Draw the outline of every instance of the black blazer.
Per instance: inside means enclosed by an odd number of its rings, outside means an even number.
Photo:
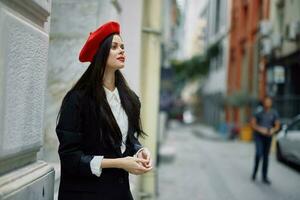
[[[129,187],[128,174],[125,170],[112,168],[103,169],[100,178],[91,173],[90,162],[95,155],[101,155],[105,158],[117,158],[134,155],[142,146],[134,135],[135,131],[129,123],[128,134],[126,145],[126,150],[122,155],[120,147],[101,139],[99,135],[99,131],[109,134],[109,130],[104,124],[100,124],[96,119],[95,110],[87,109],[86,104],[90,103],[91,99],[83,95],[78,91],[72,91],[67,93],[61,111],[59,120],[56,128],[56,132],[60,143],[58,151],[61,163],[61,174],[58,198],[60,200],[114,200],[125,200],[133,199]]]

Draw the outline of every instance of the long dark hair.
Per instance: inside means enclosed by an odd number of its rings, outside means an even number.
[[[100,137],[103,138],[107,138],[115,145],[120,145],[122,140],[122,136],[119,128],[107,101],[105,92],[103,87],[103,81],[104,73],[112,42],[114,34],[112,34],[105,39],[99,47],[97,52],[87,69],[80,78],[71,89],[68,93],[72,91],[80,91],[83,97],[86,97],[92,100],[85,104],[84,109],[88,109],[92,110],[97,117],[100,124],[104,125],[110,130],[105,132],[106,135],[103,134],[103,131],[99,131]],[[137,137],[146,135],[141,126],[140,113],[140,103],[139,99],[135,93],[130,89],[125,79],[120,70],[115,70],[115,84],[118,89],[121,101],[122,106],[126,113],[128,118],[128,127],[132,127],[137,134]],[[63,102],[60,110],[60,112],[64,104]]]

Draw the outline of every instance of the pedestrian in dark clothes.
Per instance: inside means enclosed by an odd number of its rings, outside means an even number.
[[[61,174],[58,198],[60,200],[133,200],[130,190],[128,176],[129,173],[137,175],[144,174],[152,169],[152,166],[149,149],[142,147],[137,138],[145,135],[141,127],[140,120],[140,109],[141,105],[138,97],[129,87],[120,70],[124,65],[125,58],[124,45],[120,35],[120,28],[118,23],[114,22],[108,22],[96,30],[95,32],[91,33],[80,53],[79,60],[82,62],[91,62],[88,68],[69,92],[64,97],[58,118],[58,123],[56,128],[56,132],[60,143],[58,152],[60,157],[61,165]]]
[[[252,180],[255,181],[257,172],[259,165],[260,159],[263,158],[262,175],[262,179],[263,183],[268,184],[272,184],[268,176],[268,168],[269,154],[271,145],[272,137],[280,128],[279,116],[276,110],[272,108],[272,99],[269,97],[265,97],[263,101],[263,109],[258,110],[254,115],[251,120],[251,124],[254,131],[255,147],[256,150],[254,166],[252,176]]]

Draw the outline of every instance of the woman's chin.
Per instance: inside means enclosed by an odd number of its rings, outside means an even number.
[[[125,65],[123,64],[118,66],[117,65],[117,69],[121,69],[125,67]]]

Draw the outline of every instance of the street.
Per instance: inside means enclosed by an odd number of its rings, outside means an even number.
[[[215,136],[204,133],[206,129],[200,125],[183,126],[173,122],[167,133],[168,137],[162,148],[173,148],[175,153],[173,160],[162,160],[158,169],[159,173],[158,178],[159,200],[254,200],[300,200],[300,173],[289,167],[277,161],[274,153],[271,153],[269,165],[269,176],[272,183],[269,187],[261,182],[261,167],[259,170],[256,181],[252,182],[250,179],[254,156],[254,148],[253,143],[247,143],[239,141],[226,141]]]

